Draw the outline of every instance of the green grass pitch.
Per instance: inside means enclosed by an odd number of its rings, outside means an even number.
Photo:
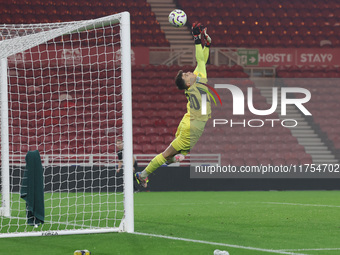
[[[150,235],[119,233],[61,236],[6,238],[0,238],[0,255],[7,255],[67,255],[78,249],[89,249],[93,255],[138,254],[156,255],[167,254],[212,255],[215,249],[226,250],[232,255],[267,255],[279,254],[336,255],[340,254],[340,191],[245,191],[243,192],[159,192],[139,193],[135,194],[135,231],[139,233],[145,233]]]

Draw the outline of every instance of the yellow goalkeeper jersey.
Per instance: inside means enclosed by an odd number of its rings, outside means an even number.
[[[190,120],[207,121],[211,116],[211,106],[210,99],[207,86],[203,85],[207,83],[206,63],[208,59],[209,55],[209,48],[207,47],[202,48],[201,44],[195,44],[195,53],[196,57],[197,65],[193,73],[197,76],[196,82],[192,85],[186,90],[185,89],[185,94],[188,100],[187,107],[187,111],[186,116],[190,115]],[[202,115],[202,95],[207,94],[206,114]]]
[[[187,107],[187,115],[190,115],[190,120],[192,120],[207,121],[210,117],[211,119],[211,104],[209,95],[207,94],[208,88],[203,84],[207,82],[207,78],[200,78],[200,73],[194,73],[198,75],[198,78],[195,83],[186,90],[185,89],[185,94],[188,100]],[[204,93],[207,97],[206,108],[206,114],[202,116],[202,96]]]

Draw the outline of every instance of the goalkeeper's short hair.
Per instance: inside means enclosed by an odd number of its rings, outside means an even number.
[[[176,76],[175,80],[176,86],[177,86],[179,90],[183,90],[187,88],[186,84],[185,83],[185,82],[182,77],[183,73],[183,70],[180,70]]]

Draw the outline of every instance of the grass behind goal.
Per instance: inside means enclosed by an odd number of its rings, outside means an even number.
[[[9,218],[5,217],[0,217],[2,225],[3,226],[0,233],[15,232],[45,231],[62,230],[69,230],[95,228],[104,228],[108,226],[113,227],[118,227],[124,214],[124,194],[120,192],[104,193],[83,192],[73,193],[60,192],[58,193],[45,193],[45,222],[43,225],[36,227],[26,225],[26,215],[25,202],[21,199],[19,194],[12,194],[11,199],[12,203],[11,214],[17,216]]]
[[[28,237],[0,239],[1,254],[23,254],[32,255],[55,254],[72,255],[75,249],[89,249],[93,255],[136,254],[158,255],[165,254],[212,255],[215,249],[226,250],[232,255],[262,255],[285,254],[330,255],[340,255],[340,221],[339,217],[340,201],[340,191],[255,191],[253,192],[161,192],[139,193],[135,194],[135,232],[175,237],[232,245],[232,247],[189,241],[167,239],[158,237],[121,233],[78,235],[68,236]],[[85,221],[91,219],[85,212]],[[273,252],[263,251],[272,250]]]

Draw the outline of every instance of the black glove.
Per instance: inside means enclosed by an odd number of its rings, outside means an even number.
[[[202,31],[204,28],[204,26],[200,23],[196,22],[192,24],[192,34],[194,38],[195,44],[201,44],[201,35]]]
[[[202,34],[205,40],[205,45],[206,47],[210,47],[211,43],[211,41],[212,41],[210,37],[207,33],[207,29],[206,27],[202,30]]]

